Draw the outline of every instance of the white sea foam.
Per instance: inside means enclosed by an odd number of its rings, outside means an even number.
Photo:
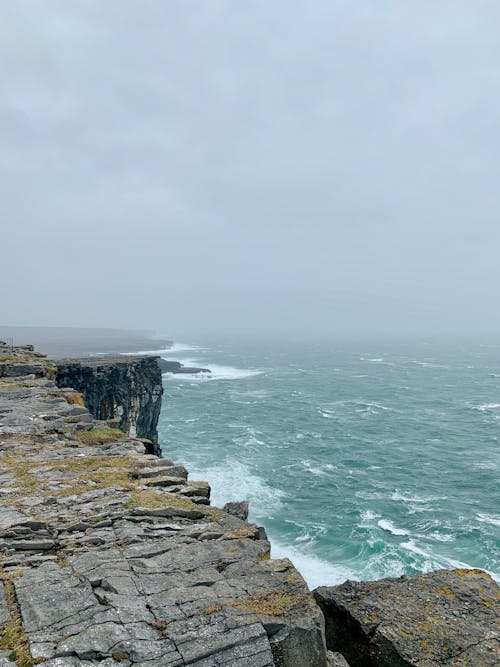
[[[418,365],[425,368],[448,368],[447,366],[433,362],[429,362],[416,360],[412,360],[412,364]]]
[[[493,515],[485,513],[477,513],[476,518],[479,522],[484,523],[490,524],[496,526],[500,526],[500,515]]]
[[[474,406],[474,409],[483,412],[490,410],[494,410],[500,408],[500,403],[486,403],[478,406]]]
[[[201,350],[206,349],[199,346],[181,343],[174,343],[171,347],[156,349],[142,350],[134,352],[120,353],[125,356],[146,355],[158,355],[162,356],[167,355],[175,355],[181,352],[188,351]]]
[[[421,565],[422,571],[427,572],[437,569],[474,569],[476,566],[464,562],[434,554],[429,553],[417,545],[413,539],[410,539],[406,542],[402,542],[399,546],[419,556],[424,559],[424,563]],[[499,582],[499,573],[488,570],[482,567],[495,581]]]
[[[314,475],[328,477],[330,472],[336,470],[336,466],[329,464],[319,465],[315,464],[309,460],[302,460],[301,464],[304,469]]]
[[[259,370],[237,368],[229,366],[225,366],[203,362],[204,367],[208,368],[212,372],[208,373],[188,374],[183,374],[163,373],[166,378],[182,381],[187,381],[193,383],[200,383],[218,380],[239,380],[259,375],[263,372]],[[195,360],[184,360],[181,362],[187,365],[184,361],[189,361],[190,364],[200,364]]]
[[[429,536],[433,539],[437,541],[446,543],[453,542],[455,541],[455,537],[453,535],[449,534],[444,534],[437,532],[439,531],[435,531],[429,534]]]
[[[316,588],[317,586],[334,585],[342,583],[347,579],[357,579],[356,573],[345,566],[329,563],[313,554],[307,552],[306,547],[299,548],[289,545],[282,544],[271,538],[272,545],[271,554],[272,558],[289,558],[300,572],[306,581],[310,589]]]
[[[391,494],[391,499],[396,501],[400,501],[410,503],[423,503],[423,504],[447,499],[447,496],[419,496],[415,494],[402,493],[398,489]]]
[[[394,535],[399,536],[404,536],[408,535],[408,531],[396,527],[391,521],[383,519],[378,520],[378,526],[382,529],[389,532]]]
[[[212,489],[211,497],[213,506],[222,506],[227,502],[239,500],[249,500],[252,518],[261,520],[273,518],[273,511],[279,512],[283,498],[287,495],[283,490],[275,488],[268,484],[260,477],[253,472],[249,466],[235,460],[231,460],[206,468],[199,468],[194,464],[187,462],[187,466],[190,471],[190,478],[207,480],[210,484]]]

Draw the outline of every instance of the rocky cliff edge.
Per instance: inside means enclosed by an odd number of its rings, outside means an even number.
[[[270,546],[260,529],[231,513],[209,506],[209,484],[189,480],[185,467],[147,453],[144,442],[93,418],[79,391],[56,387],[57,367],[30,347],[12,349],[0,347],[0,618],[0,666],[44,664],[48,667],[72,667],[78,665],[172,667],[182,665],[244,667],[323,667],[326,663],[323,617],[301,576],[289,560],[270,560]]]

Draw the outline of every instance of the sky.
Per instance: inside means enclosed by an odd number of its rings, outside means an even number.
[[[498,290],[500,283],[500,3],[496,0],[303,0],[70,0],[2,0],[0,8],[0,155],[2,324],[152,328],[169,336],[194,339],[204,335],[335,335],[500,332]]]

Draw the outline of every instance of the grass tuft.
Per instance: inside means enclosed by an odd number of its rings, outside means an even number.
[[[119,429],[115,428],[104,428],[100,429],[92,429],[88,431],[79,431],[74,434],[74,438],[83,444],[90,445],[98,445],[117,440],[126,437],[125,433]]]
[[[125,505],[131,509],[137,508],[154,509],[161,509],[169,507],[173,507],[190,510],[193,509],[200,511],[200,507],[186,498],[183,498],[176,495],[161,491],[147,490],[135,490]]]

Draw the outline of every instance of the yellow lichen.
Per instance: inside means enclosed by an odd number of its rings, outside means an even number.
[[[10,613],[10,619],[2,628],[0,636],[0,649],[10,651],[8,659],[17,665],[17,667],[30,667],[43,661],[40,659],[34,660],[29,650],[29,640],[24,630],[15,592],[14,580],[21,575],[21,571],[6,572],[2,569],[0,572],[0,579],[4,585],[6,597]]]
[[[126,504],[128,508],[160,509],[169,507],[173,507],[190,510],[193,509],[200,510],[200,508],[190,500],[166,492],[149,490],[134,490]]]
[[[232,600],[227,603],[236,609],[247,610],[260,615],[273,616],[278,616],[285,615],[302,604],[304,598],[300,596],[283,594],[278,591],[271,592],[255,593],[245,599],[239,600]]]
[[[77,405],[83,407],[85,406],[85,403],[83,394],[75,392],[70,392],[62,394],[70,406],[71,405]]]

